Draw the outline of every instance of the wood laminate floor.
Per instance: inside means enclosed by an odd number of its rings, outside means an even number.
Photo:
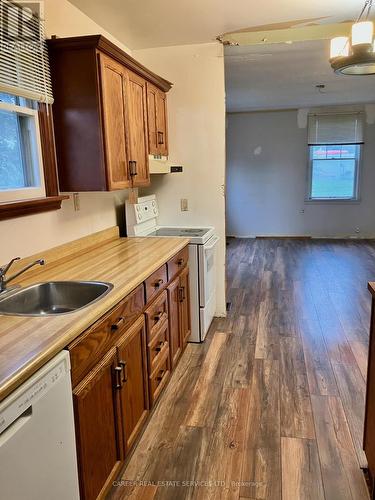
[[[205,345],[189,345],[123,475],[123,482],[112,491],[113,499],[229,499],[314,500],[369,499],[361,467],[366,465],[362,444],[370,305],[370,297],[366,287],[369,280],[375,281],[375,242],[274,239],[239,240],[229,239],[227,262],[227,298],[231,305],[227,319],[215,319]]]

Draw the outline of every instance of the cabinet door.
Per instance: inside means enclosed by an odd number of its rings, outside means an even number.
[[[148,414],[148,389],[146,352],[145,323],[144,316],[141,316],[137,322],[128,330],[124,334],[118,345],[118,362],[122,369],[120,376],[121,383],[120,400],[125,447],[125,453],[130,449],[142,428]]]
[[[125,98],[124,94],[126,86],[126,73],[124,67],[111,59],[101,54],[100,57],[101,79],[102,111],[104,130],[104,135],[107,181],[109,190],[122,189],[130,186],[126,137],[126,117]]]
[[[157,130],[158,132],[157,119],[157,104],[158,100],[157,95],[159,90],[151,84],[147,83],[147,103],[148,125],[149,153],[155,155],[159,154],[158,137]]]
[[[180,312],[179,314],[180,306],[180,279],[176,278],[167,288],[168,293],[169,319],[169,337],[171,364],[172,370],[176,365],[178,360],[182,353],[183,347],[183,341],[180,326]]]
[[[182,272],[180,276],[179,291],[179,300],[180,326],[181,332],[184,348],[188,342],[191,332],[190,300],[189,272],[188,266]]]
[[[147,106],[146,81],[131,71],[126,70],[127,76],[127,83],[126,87],[127,95],[127,112],[128,132],[129,154],[129,172],[132,179],[133,186],[144,186],[150,183],[148,156],[148,139],[147,116]]]
[[[159,90],[157,94],[157,108],[156,106],[157,114],[157,137],[159,155],[168,156],[168,139],[167,116],[167,98],[165,93]]]
[[[81,498],[85,500],[96,499],[100,492],[108,486],[121,465],[117,422],[116,393],[114,375],[114,371],[116,360],[116,351],[114,347],[102,360],[78,385],[73,391],[73,396],[76,426],[77,451],[80,481]]]

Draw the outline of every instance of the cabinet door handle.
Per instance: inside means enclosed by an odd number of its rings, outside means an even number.
[[[117,331],[121,326],[124,323],[125,319],[124,317],[120,317],[118,321],[110,326],[112,331]]]
[[[166,372],[166,370],[162,370],[159,372],[159,376],[157,377],[157,381],[161,381],[163,379],[164,375]]]
[[[123,383],[127,382],[128,378],[128,374],[127,363],[124,361],[120,360],[119,364],[120,364],[122,371],[123,369],[123,374],[122,381]]]
[[[159,280],[156,281],[158,282],[155,282],[154,286],[156,289],[160,287],[164,282],[164,280],[163,279],[159,279]]]
[[[132,160],[130,161],[129,162],[129,173],[131,177],[133,177],[137,175],[137,161]]]
[[[121,367],[123,366],[116,366],[114,369],[115,373],[116,383],[115,387],[116,389],[120,389],[122,388],[122,384],[121,373],[123,368]]]
[[[164,133],[160,131],[158,131],[158,145],[163,145],[164,143]]]
[[[177,264],[179,267],[183,266],[184,262],[185,262],[183,258],[180,258],[177,263]]]
[[[180,287],[179,290],[179,298],[180,302],[183,302],[185,299],[186,298],[185,293],[185,287]]]

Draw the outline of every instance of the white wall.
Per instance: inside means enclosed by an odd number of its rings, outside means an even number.
[[[375,143],[374,138],[375,126],[366,125],[361,182],[361,201],[357,203],[331,203],[305,202],[308,156],[307,149],[307,128],[297,128],[297,111],[276,111],[270,112],[236,113],[228,115],[227,126],[227,234],[232,236],[247,237],[263,235],[267,236],[304,235],[312,236],[343,237],[350,236],[375,237],[375,163]],[[356,234],[356,227],[360,228],[360,233]]]
[[[61,210],[14,219],[0,221],[0,264],[17,255],[24,257],[106,228],[116,225],[116,207],[123,203],[125,196],[125,191],[114,194],[108,193],[93,193],[81,194],[81,211],[75,213],[72,200],[64,201]],[[55,34],[61,37],[101,33],[122,47],[126,52],[130,50],[117,41],[97,24],[66,0],[45,0],[45,8],[46,30],[48,36]]]
[[[225,206],[224,195],[225,169],[225,99],[223,51],[221,45],[214,43],[169,47],[134,51],[133,56],[152,70],[174,83],[174,87],[168,94],[169,139],[170,159],[177,165],[183,165],[185,172],[160,176],[152,176],[152,184],[147,193],[155,192],[158,197],[160,212],[159,222],[163,224],[190,225],[214,225],[220,238],[217,254],[218,265],[217,270],[217,315],[225,315]],[[187,198],[189,202],[189,212],[180,212],[180,198]]]

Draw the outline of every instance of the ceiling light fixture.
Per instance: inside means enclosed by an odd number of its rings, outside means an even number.
[[[330,63],[336,74],[346,75],[370,75],[375,74],[375,56],[374,33],[374,23],[368,20],[372,6],[374,0],[366,0],[362,10],[356,22],[352,27],[351,37],[342,36],[331,39]]]

